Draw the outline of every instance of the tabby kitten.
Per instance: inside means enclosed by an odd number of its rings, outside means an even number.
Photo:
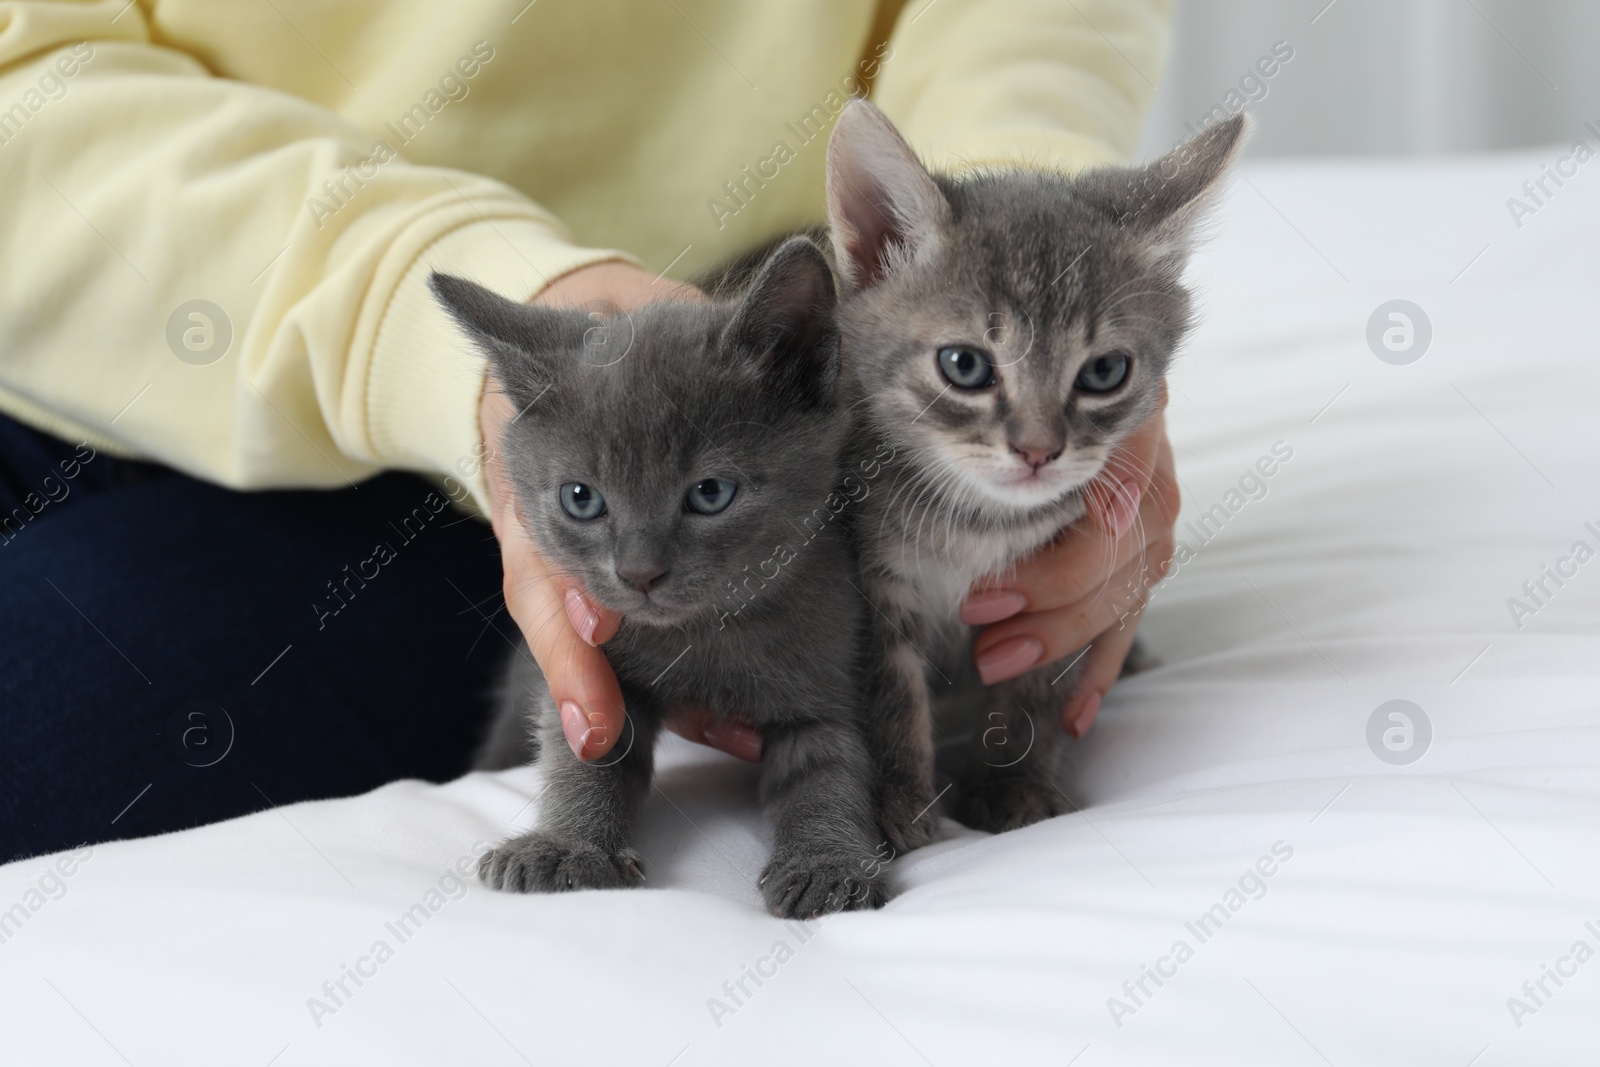
[[[765,737],[760,796],[773,825],[774,850],[759,883],[773,913],[798,918],[843,908],[878,907],[885,897],[871,793],[872,770],[859,720],[853,670],[867,608],[851,585],[851,550],[843,524],[818,520],[838,482],[849,417],[839,402],[834,279],[820,250],[799,238],[775,252],[741,300],[706,304],[661,302],[597,321],[583,311],[514,304],[460,278],[433,274],[435,294],[489,358],[495,376],[520,411],[501,443],[529,533],[547,558],[625,620],[604,650],[621,683],[629,724],[610,755],[585,765],[568,749],[545,682],[523,647],[513,661],[502,707],[479,767],[494,769],[526,762],[536,753],[546,779],[537,829],[506,841],[482,857],[479,875],[494,888],[523,892],[634,886],[645,877],[630,831],[652,777],[654,745],[667,707],[688,701],[747,717]]]
[[[839,317],[849,387],[864,424],[857,448],[895,452],[891,478],[861,504],[856,525],[864,592],[871,601],[866,723],[878,768],[877,798],[883,831],[898,852],[932,840],[937,820],[918,817],[935,802],[929,671],[967,658],[975,629],[959,622],[958,607],[976,578],[1003,573],[1085,514],[1084,487],[1113,460],[1118,443],[1155,410],[1169,360],[1193,323],[1191,298],[1181,279],[1197,223],[1246,129],[1242,117],[1217,124],[1147,167],[1100,167],[1075,176],[996,168],[957,178],[930,174],[879,109],[857,100],[842,112],[829,144],[827,194],[834,257],[845,291]],[[972,827],[1002,832],[1063,812],[1065,799],[1054,783],[1064,737],[1056,718],[1076,678],[1056,663],[986,689],[979,745],[961,782],[956,815]],[[1020,760],[1003,754],[1028,745]]]

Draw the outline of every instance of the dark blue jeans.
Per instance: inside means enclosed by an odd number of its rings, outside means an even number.
[[[293,801],[355,794],[404,776],[444,781],[465,771],[488,712],[488,696],[517,633],[501,601],[498,551],[487,526],[445,506],[444,495],[418,478],[391,473],[340,491],[231,492],[156,466],[126,462],[44,435],[0,415],[0,862],[77,845],[175,830]]]

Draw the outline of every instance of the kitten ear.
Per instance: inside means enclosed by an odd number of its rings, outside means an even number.
[[[1250,134],[1250,122],[1243,113],[1207,128],[1151,164],[1127,171],[1125,179],[1114,187],[1111,206],[1123,224],[1154,239],[1161,254],[1186,254],[1195,227],[1215,200],[1227,168],[1240,153]]]
[[[824,256],[810,240],[802,237],[789,240],[770,256],[740,300],[740,304],[722,334],[722,344],[745,358],[754,358],[772,381],[805,403],[825,405],[832,396],[839,369],[839,348],[834,316],[837,301],[832,273]]]
[[[587,320],[581,309],[554,308],[517,303],[468,280],[434,271],[428,284],[443,307],[488,357],[492,372],[520,407],[549,385],[570,348],[581,343]]]
[[[833,248],[846,289],[870,287],[893,270],[898,263],[931,253],[951,209],[935,181],[888,118],[875,105],[855,98],[846,104],[831,134],[827,156],[826,193]]]

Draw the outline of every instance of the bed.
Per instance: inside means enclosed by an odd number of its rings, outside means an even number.
[[[1528,213],[1507,207],[1552,151],[1418,161],[1261,162],[1244,166],[1193,269],[1206,316],[1172,376],[1171,428],[1184,492],[1184,562],[1158,593],[1143,630],[1161,666],[1120,683],[1062,783],[1080,811],[998,838],[963,830],[894,863],[898,894],[884,910],[785,924],[763,913],[754,883],[768,844],[750,767],[672,738],[639,834],[649,889],[543,897],[494,894],[467,877],[477,848],[533,821],[540,783],[527,768],[436,785],[404,780],[359,797],[267,810],[223,824],[0,867],[0,1064],[630,1064],[1075,1064],[1471,1065],[1595,1063],[1600,1054],[1600,571],[1600,345],[1596,340],[1600,176],[1581,172]]]

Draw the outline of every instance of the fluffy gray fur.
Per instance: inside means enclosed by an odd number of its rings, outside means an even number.
[[[885,896],[872,798],[872,769],[861,729],[854,667],[867,609],[853,587],[849,536],[834,516],[849,418],[839,401],[835,286],[823,254],[799,238],[778,249],[741,300],[703,304],[661,302],[611,317],[511,303],[465,280],[434,274],[433,291],[490,358],[495,376],[520,412],[501,442],[529,533],[549,561],[625,620],[604,650],[621,683],[628,725],[610,755],[587,765],[572,755],[544,681],[524,647],[513,661],[502,709],[479,763],[487,769],[515,765],[537,754],[547,775],[537,829],[504,842],[482,858],[480,876],[495,888],[525,892],[632,886],[643,881],[642,860],[629,841],[634,818],[651,781],[654,745],[667,707],[688,701],[749,718],[765,737],[760,796],[773,826],[774,850],[760,884],[772,912],[789,918],[882,904]],[[687,490],[709,477],[737,484],[731,505],[718,514],[698,514],[685,503]],[[582,522],[563,510],[559,493],[570,482],[589,486],[605,498],[605,514]]]
[[[877,798],[883,831],[898,852],[931,841],[937,822],[920,816],[935,801],[930,686],[944,689],[946,665],[966,661],[975,631],[959,622],[958,606],[976,579],[1005,572],[1085,514],[1085,488],[1107,465],[1123,461],[1116,446],[1155,409],[1169,361],[1193,322],[1191,299],[1181,280],[1195,226],[1244,133],[1243,118],[1220,123],[1149,166],[1095,168],[1078,176],[996,169],[958,178],[929,174],[880,110],[856,100],[842,112],[829,144],[828,201],[834,259],[845,288],[839,318],[850,395],[864,424],[856,448],[897,455],[883,486],[864,500],[855,518],[864,590],[876,609],[869,617],[875,653],[867,656],[868,731],[878,767]],[[1076,677],[1056,663],[986,689],[975,750],[958,789],[956,815],[972,827],[999,832],[1029,824],[1065,810],[1056,778],[1065,735],[1056,722]],[[977,350],[993,365],[992,385],[959,389],[940,369],[938,352],[951,346]],[[1120,353],[1132,361],[1121,386],[1100,396],[1081,388],[1077,376],[1090,361]]]

